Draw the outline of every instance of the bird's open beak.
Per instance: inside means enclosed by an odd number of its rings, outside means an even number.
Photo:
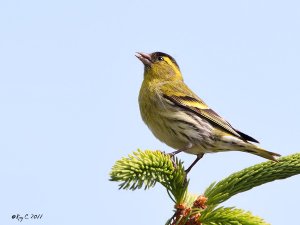
[[[149,54],[144,53],[140,52],[136,52],[136,55],[135,56],[141,61],[142,61],[145,66],[150,66],[152,63],[151,59],[151,55]]]

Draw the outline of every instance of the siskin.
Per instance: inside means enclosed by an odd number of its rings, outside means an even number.
[[[150,54],[142,53],[137,53],[136,56],[144,65],[144,78],[139,95],[139,104],[141,115],[143,120],[150,129],[156,138],[177,150],[170,155],[172,156],[183,151],[191,154],[195,154],[197,158],[186,171],[188,173],[195,164],[202,158],[205,153],[209,153],[229,151],[238,151],[247,152],[253,154],[275,161],[279,154],[267,151],[251,143],[252,142],[258,143],[258,141],[234,128],[229,123],[210,108],[184,83],[183,78],[178,65],[174,58],[167,54],[160,52],[155,52]]]

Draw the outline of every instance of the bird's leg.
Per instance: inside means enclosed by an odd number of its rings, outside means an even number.
[[[193,144],[192,143],[188,143],[187,145],[182,148],[171,153],[169,153],[169,154],[171,158],[177,154],[183,151],[185,151],[193,147]]]
[[[204,155],[204,153],[200,153],[202,154],[198,154],[196,158],[192,164],[188,167],[189,168],[185,170],[185,177],[183,185],[187,185],[188,181],[187,179],[187,175],[193,167]]]
[[[203,157],[204,153],[200,153],[202,154],[198,154],[196,160],[194,160],[194,162],[188,167],[189,168],[185,170],[186,174],[187,175],[196,163]]]
[[[172,159],[173,157],[174,156],[179,153],[185,150],[182,149],[178,149],[180,150],[177,150],[173,152],[168,154]]]

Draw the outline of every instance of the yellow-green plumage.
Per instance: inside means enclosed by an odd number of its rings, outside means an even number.
[[[158,139],[173,148],[202,157],[203,153],[212,152],[230,151],[232,150],[248,152],[269,159],[276,161],[275,156],[279,156],[279,154],[267,151],[249,142],[258,142],[253,138],[233,128],[230,124],[211,109],[195,94],[188,87],[184,82],[178,65],[172,57],[164,53],[156,52],[151,54],[139,53],[136,56],[145,64],[144,73],[144,79],[140,90],[139,99],[140,112],[143,120]]]

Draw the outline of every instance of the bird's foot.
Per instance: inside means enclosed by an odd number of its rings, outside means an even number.
[[[162,154],[170,156],[170,158],[175,169],[177,168],[177,166],[176,162],[174,158],[174,156],[184,150],[179,150],[169,153],[164,152],[166,151],[162,151]]]
[[[167,154],[171,157],[170,158],[172,161],[174,167],[177,168],[176,162],[174,158],[175,155],[183,151],[184,150],[177,150],[175,151]]]
[[[177,165],[174,157],[175,155],[171,153],[166,154],[169,156],[170,156],[170,160],[171,160],[174,168],[176,169],[177,167]]]

